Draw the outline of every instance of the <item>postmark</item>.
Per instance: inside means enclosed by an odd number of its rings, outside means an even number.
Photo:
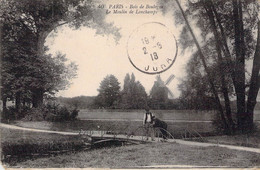
[[[165,25],[161,23],[157,22],[150,22],[142,25],[135,29],[128,39],[127,46],[127,52],[130,63],[138,70],[144,73],[149,74],[158,74],[163,72],[169,69],[173,65],[175,61],[177,56],[178,48],[177,43],[175,37]]]

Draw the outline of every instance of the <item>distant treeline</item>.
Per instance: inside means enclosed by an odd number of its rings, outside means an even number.
[[[102,107],[97,106],[95,103],[96,96],[79,96],[75,97],[58,97],[57,100],[61,105],[63,105],[74,108],[83,109],[102,109]],[[211,106],[213,108],[210,108],[209,104],[210,103],[203,103],[204,105],[203,107],[196,109],[188,107],[190,106],[184,105],[180,99],[168,99],[167,103],[166,103],[163,105],[162,103],[158,103],[157,106],[153,101],[153,105],[149,107],[152,109],[160,110],[158,109],[169,110],[173,109],[180,110],[190,110],[188,109],[197,110],[214,110],[214,105],[213,101]],[[235,110],[236,106],[236,101],[231,101],[232,110],[236,111]],[[260,104],[258,101],[255,108],[255,110],[260,110]],[[120,109],[124,110],[125,108],[116,107],[118,108],[116,109]],[[152,101],[148,99],[148,103],[151,103]],[[204,108],[206,109],[200,109],[202,108]],[[205,108],[209,108],[210,109],[207,109]]]
[[[91,96],[82,96],[70,98],[59,97],[58,102],[63,105],[79,109],[121,109],[126,110],[139,109],[143,109],[148,106],[150,109],[163,110],[174,110],[172,109],[185,110],[187,109],[192,110],[215,110],[216,108],[215,102],[213,98],[209,96],[204,95],[197,97],[189,98],[191,97],[183,97],[172,99],[173,95],[158,75],[155,81],[149,94],[147,94],[143,86],[140,81],[136,80],[134,74],[127,73],[125,77],[123,87],[121,87],[119,82],[117,78],[113,75],[108,75],[102,80],[98,89],[98,95],[90,97]],[[168,98],[170,94],[171,98]]]

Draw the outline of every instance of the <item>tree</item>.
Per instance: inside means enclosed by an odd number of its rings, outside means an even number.
[[[36,93],[41,93],[46,95],[50,94],[54,94],[60,90],[64,90],[69,84],[70,79],[75,77],[77,68],[75,64],[71,63],[68,65],[65,64],[66,60],[65,55],[57,54],[57,56],[45,55],[41,57],[34,57],[32,48],[35,43],[33,36],[30,31],[29,31],[16,20],[9,21],[10,18],[5,18],[5,20],[2,31],[3,35],[2,42],[3,55],[2,60],[2,85],[1,94],[3,102],[3,110],[7,109],[6,108],[6,104],[7,99],[11,100],[15,100],[16,109],[19,113],[21,108],[21,103],[32,103],[35,108],[42,103],[43,96],[37,98]],[[39,87],[43,90],[40,91],[36,90],[40,88]]]
[[[98,34],[114,34],[117,40],[120,36],[118,32],[118,29],[114,28],[112,24],[104,22],[104,12],[99,9],[94,7],[95,5],[92,1],[78,0],[38,0],[34,1],[28,0],[2,0],[0,7],[0,15],[1,21],[15,23],[14,26],[24,33],[28,32],[25,34],[30,36],[30,41],[26,42],[32,42],[31,47],[27,44],[23,44],[15,40],[15,43],[21,45],[19,46],[30,48],[29,51],[26,52],[27,56],[32,56],[38,61],[44,60],[45,52],[46,51],[44,45],[46,37],[53,31],[56,31],[58,27],[64,25],[68,25],[73,28],[77,29],[81,26],[85,26],[95,28]],[[44,93],[44,87],[39,86],[35,86],[31,91],[32,92],[33,102],[34,107],[38,107],[42,104]],[[41,73],[43,67],[40,67],[37,72],[31,76],[38,82],[42,82],[37,75]],[[11,30],[16,33],[12,26]]]
[[[5,104],[7,100],[11,100],[15,99],[16,107],[17,110],[20,110],[21,98],[25,100],[28,99],[29,92],[30,78],[26,73],[30,68],[31,58],[31,47],[33,47],[35,42],[31,39],[31,35],[29,30],[27,30],[25,26],[20,24],[17,20],[13,20],[7,17],[5,18],[1,18],[2,22],[1,32],[2,34],[1,42],[2,46],[2,63],[1,61],[2,67],[2,79],[1,97],[3,101],[3,110],[7,109],[6,108]],[[23,43],[23,46],[19,45]]]
[[[165,86],[163,81],[161,80],[160,76],[157,76],[157,80],[155,81],[153,86],[150,92],[150,96],[149,96],[151,100],[151,104],[149,105],[153,105],[151,106],[157,109],[164,109],[166,108],[166,104],[168,100],[168,90],[166,86]]]
[[[253,1],[230,0],[222,1],[202,0],[187,2],[187,9],[183,10],[178,0],[176,0],[179,10],[175,15],[179,23],[185,23],[181,36],[181,44],[184,49],[189,48],[196,44],[197,50],[199,55],[209,83],[223,121],[226,125],[227,129],[232,130],[232,126],[233,122],[230,109],[230,100],[229,102],[230,93],[228,90],[228,81],[231,80],[233,89],[234,89],[237,105],[237,112],[236,116],[237,122],[237,127],[240,131],[245,132],[252,130],[253,126],[253,113],[259,88],[259,72],[260,66],[258,61],[260,57],[259,47],[260,43],[259,39],[260,33],[260,23],[258,18],[259,8],[259,1]],[[220,101],[219,94],[214,83],[214,76],[210,75],[209,66],[212,64],[216,65],[216,71],[219,76],[221,92],[224,97],[224,107]],[[199,42],[192,29],[187,17],[191,16],[197,27],[201,32],[200,36],[202,37]],[[246,78],[246,73],[247,71],[245,62],[249,60],[253,60],[253,67],[250,77]],[[209,49],[213,49],[216,60],[210,59],[207,60],[206,54],[204,48]],[[250,93],[248,93],[247,101],[246,102],[247,87]],[[225,69],[229,73],[221,72]]]
[[[187,64],[186,69],[187,76],[183,79],[180,85],[178,86],[181,93],[180,97],[179,98],[181,106],[182,104],[183,109],[205,110],[217,109],[214,99],[214,95],[213,95],[210,87],[208,83],[204,83],[207,82],[207,78],[201,69],[201,63],[199,59],[199,56],[195,53]],[[220,84],[218,80],[219,80],[218,76],[215,71],[215,77],[216,81],[213,82],[216,86],[218,91],[220,91]],[[212,66],[214,68],[210,69],[212,74],[216,69]]]
[[[140,109],[144,108],[147,104],[147,95],[143,86],[140,82],[135,80],[135,77],[133,73],[132,72],[131,77],[130,79],[130,75],[127,73],[124,80],[124,87],[121,93],[121,99],[120,106],[125,109]]]
[[[96,103],[99,103],[99,106],[103,107],[108,108],[112,107],[115,103],[115,102],[119,100],[120,94],[120,83],[119,83],[117,78],[113,75],[108,75],[101,81],[100,86],[98,90],[99,93],[96,99]]]

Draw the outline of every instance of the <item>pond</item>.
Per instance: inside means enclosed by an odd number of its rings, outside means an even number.
[[[144,112],[142,110],[138,111],[122,112],[124,111],[118,111],[90,110],[81,110],[78,117],[78,120],[65,122],[27,122],[25,123],[21,122],[23,127],[37,128],[51,130],[59,131],[78,132],[81,130],[88,131],[112,131],[116,133],[132,135],[143,135],[142,125],[142,121]],[[205,111],[201,112],[191,111],[177,111],[173,110],[169,111],[162,111],[153,111],[154,115],[162,120],[166,121],[168,125],[168,129],[167,130],[175,136],[179,136],[189,131],[195,131],[201,134],[211,134],[215,132],[215,125],[214,127],[213,122],[216,112],[212,111]],[[260,112],[256,112],[255,120],[260,118],[259,113]]]

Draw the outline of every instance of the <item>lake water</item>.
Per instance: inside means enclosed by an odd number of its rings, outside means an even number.
[[[53,130],[60,131],[79,132],[80,130],[89,131],[111,131],[123,134],[127,134],[142,135],[143,133],[142,122],[144,111],[125,112],[119,111],[115,112],[107,111],[95,111],[81,110],[78,117],[80,119],[75,121],[61,122],[40,122],[36,124],[43,129]],[[154,115],[160,119],[166,121],[168,125],[168,132],[175,134],[183,134],[189,131],[194,131],[198,132],[202,134],[207,133],[214,133],[215,129],[213,122],[216,112],[205,112],[183,111],[153,111]],[[258,111],[255,115],[255,120],[260,120],[260,112]],[[28,122],[24,125],[28,127],[33,127],[33,123]]]

